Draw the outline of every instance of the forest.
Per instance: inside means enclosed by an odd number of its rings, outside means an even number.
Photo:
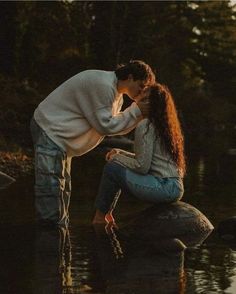
[[[220,131],[229,132],[236,129],[236,101],[235,96],[236,74],[236,7],[230,1],[86,1],[0,1],[0,118],[0,147],[5,148],[13,144],[25,147],[30,146],[29,122],[35,108],[50,92],[62,82],[76,73],[88,69],[114,70],[117,65],[132,59],[141,59],[148,63],[155,70],[157,81],[168,85],[174,96],[185,134],[190,138],[197,136],[209,136]]]

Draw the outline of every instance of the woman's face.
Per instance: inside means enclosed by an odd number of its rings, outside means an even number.
[[[144,97],[144,93],[147,87],[146,86],[144,81],[140,80],[134,80],[131,74],[128,79],[127,93],[126,93],[130,98],[136,102],[137,102]]]
[[[146,87],[143,91],[141,95],[139,97],[138,101],[141,101],[145,103],[149,103],[149,99],[150,91],[151,91],[150,87]]]

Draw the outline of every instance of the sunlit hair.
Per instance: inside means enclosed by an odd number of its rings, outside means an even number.
[[[155,75],[152,70],[150,66],[144,62],[140,60],[132,60],[125,64],[118,65],[116,70],[115,71],[116,77],[117,75],[118,80],[126,80],[130,74],[132,75],[134,80],[140,80],[144,81],[146,85],[153,85],[155,82]]]
[[[174,101],[170,92],[167,86],[157,83],[150,87],[150,93],[148,98],[150,106],[150,109],[148,117],[150,122],[152,123],[155,129],[157,137],[159,137],[162,145],[167,151],[170,154],[171,158],[176,164],[179,170],[181,176],[184,176],[186,170],[184,150],[184,140]]]

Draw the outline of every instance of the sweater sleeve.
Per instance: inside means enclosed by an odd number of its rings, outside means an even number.
[[[135,128],[138,122],[142,119],[141,112],[138,107],[136,103],[131,103],[133,104],[122,112],[112,115],[112,107],[105,107],[97,110],[92,114],[87,116],[87,119],[91,126],[97,130],[101,135],[105,135],[109,136],[126,134]]]
[[[149,128],[148,132],[146,134],[146,130],[147,124],[146,125],[147,120],[145,119],[140,122],[135,131],[135,140],[134,144],[135,154],[134,158],[125,155],[121,153],[119,154],[115,154],[113,158],[113,160],[114,160],[120,163],[124,166],[138,173],[143,174],[147,174],[149,171],[151,164],[153,152],[154,138],[154,130],[153,128]]]
[[[128,157],[135,158],[135,153],[129,152],[125,150],[122,149],[114,148],[116,150],[117,154],[121,154],[127,156]]]
[[[115,91],[111,86],[105,85],[96,85],[96,88],[91,88],[88,84],[85,90],[85,98],[80,106],[81,110],[89,123],[97,132],[104,136],[120,135],[125,134],[129,132],[136,127],[137,123],[142,119],[142,115],[140,110],[138,106],[135,102],[130,106],[120,113],[121,104],[118,110],[114,111],[114,105],[117,104],[117,99]]]

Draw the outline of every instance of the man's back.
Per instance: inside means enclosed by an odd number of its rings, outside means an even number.
[[[93,147],[102,139],[102,135],[95,130],[88,121],[87,117],[92,115],[99,109],[107,107],[111,107],[116,98],[120,98],[116,88],[117,79],[115,73],[113,72],[94,70],[87,70],[76,75],[63,83],[47,96],[39,105],[34,114],[34,118],[39,125],[53,141],[69,153],[76,155],[81,155],[81,151],[87,151]],[[83,145],[88,143],[84,136],[87,132],[91,138],[87,148]],[[120,109],[122,102],[116,110],[117,113]]]

